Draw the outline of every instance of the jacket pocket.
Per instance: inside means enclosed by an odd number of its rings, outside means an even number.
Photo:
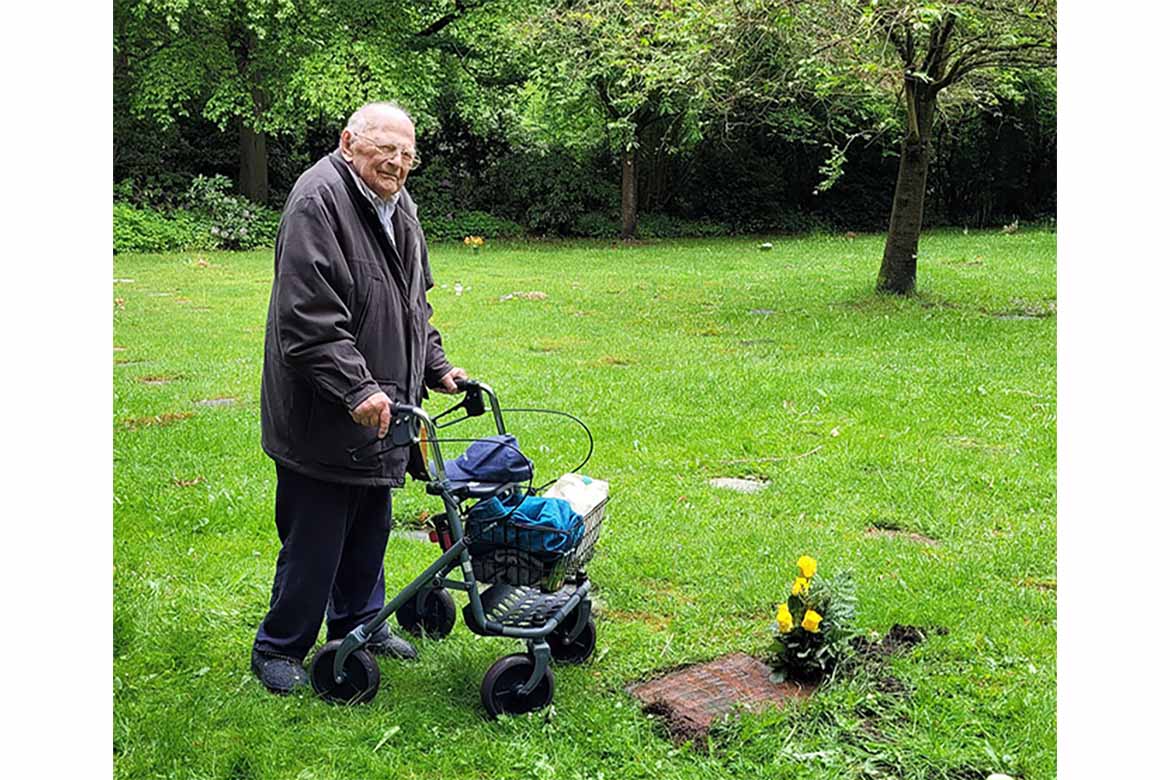
[[[350,267],[354,280],[355,297],[357,305],[353,318],[353,332],[355,339],[359,337],[369,317],[371,306],[380,298],[384,298],[384,293],[380,294],[380,288],[385,288],[388,284],[377,261],[355,259]]]
[[[319,394],[313,394],[308,424],[308,439],[314,460],[325,465],[361,472],[375,472],[381,470],[381,464],[375,454],[379,448],[371,443],[376,437],[376,430],[354,422],[345,407],[330,401]],[[357,450],[361,460],[355,462],[351,456],[351,449]]]

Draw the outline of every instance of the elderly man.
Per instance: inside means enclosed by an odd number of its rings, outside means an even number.
[[[384,604],[383,558],[388,537],[390,489],[403,485],[409,451],[397,447],[355,464],[347,450],[387,435],[395,403],[419,404],[429,388],[452,394],[467,373],[446,361],[439,333],[431,326],[427,290],[433,286],[425,240],[404,181],[418,161],[413,123],[407,113],[393,103],[373,103],[356,110],[341,135],[338,149],[313,165],[296,183],[285,205],[276,244],[275,273],[268,313],[261,394],[263,450],[276,462],[275,520],[281,544],[268,613],[256,632],[251,668],[269,690],[284,694],[308,682],[302,663],[326,618],[328,639],[339,638],[374,616]],[[382,624],[367,647],[373,653],[411,660],[416,650]]]

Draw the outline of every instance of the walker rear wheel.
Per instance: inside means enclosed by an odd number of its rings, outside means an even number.
[[[421,611],[418,606],[418,599],[414,597],[396,611],[396,619],[403,629],[416,636],[425,636],[432,639],[441,639],[449,635],[455,624],[457,615],[455,603],[451,595],[444,588],[431,588],[423,597]]]
[[[547,640],[553,659],[560,663],[569,664],[580,664],[586,662],[592,655],[596,646],[596,627],[594,619],[590,616],[581,632],[573,641],[569,642],[565,637],[567,633],[553,632]]]
[[[309,668],[309,675],[314,691],[323,699],[332,703],[347,704],[357,704],[369,702],[375,697],[380,685],[380,669],[370,654],[365,649],[357,649],[348,656],[344,665],[345,678],[341,683],[337,683],[333,675],[334,660],[343,640],[339,639],[325,643],[315,654]]]

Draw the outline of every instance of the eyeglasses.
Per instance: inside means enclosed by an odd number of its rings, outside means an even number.
[[[400,147],[394,144],[379,144],[369,137],[363,134],[351,131],[351,135],[365,139],[374,147],[380,155],[388,159],[392,159],[399,155],[406,166],[411,169],[418,167],[420,161],[416,150]]]

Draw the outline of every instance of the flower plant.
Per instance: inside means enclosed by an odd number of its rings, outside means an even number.
[[[774,682],[788,679],[817,680],[829,674],[850,651],[850,640],[855,634],[856,593],[851,574],[845,570],[832,577],[817,577],[817,560],[807,555],[801,555],[796,564],[798,571],[786,600],[778,606],[773,626],[774,636],[771,658]]]

